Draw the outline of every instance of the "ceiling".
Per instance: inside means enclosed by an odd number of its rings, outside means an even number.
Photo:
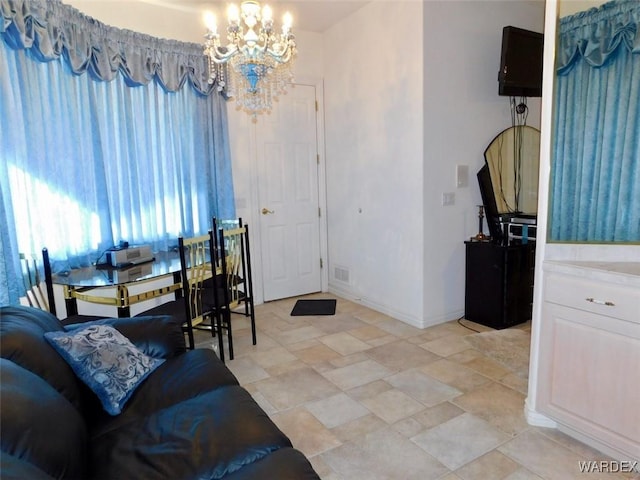
[[[321,33],[344,18],[371,1],[369,0],[291,0],[287,1],[279,0],[270,0],[261,4],[267,3],[273,8],[275,21],[278,26],[283,13],[288,11],[293,15],[294,23],[294,30],[300,30]],[[211,10],[216,12],[219,18],[224,18],[228,3],[241,3],[240,0],[186,0],[138,0],[142,2],[168,8],[185,11],[201,12],[205,10]]]

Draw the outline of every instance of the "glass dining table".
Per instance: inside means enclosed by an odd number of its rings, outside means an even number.
[[[173,293],[179,296],[181,292],[181,269],[180,256],[177,251],[162,252],[155,252],[153,260],[140,264],[122,268],[101,265],[84,267],[61,272],[52,275],[52,284],[63,285],[67,316],[78,314],[78,300],[90,303],[117,307],[117,317],[130,317],[130,306],[137,303]]]

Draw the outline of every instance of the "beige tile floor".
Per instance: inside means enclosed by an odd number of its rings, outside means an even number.
[[[454,320],[431,328],[419,329],[339,297],[335,316],[290,317],[296,298],[262,304],[256,307],[258,345],[251,345],[250,330],[243,316],[234,317],[235,359],[226,363],[242,384],[299,449],[305,453],[323,480],[395,479],[492,480],[640,478],[638,474],[580,473],[579,461],[610,460],[605,455],[555,430],[528,426],[522,412],[528,382],[471,348],[463,338],[474,333]],[[207,348],[214,343],[206,332],[197,332],[198,347]],[[464,324],[479,331],[487,328],[464,320]],[[335,298],[327,293],[304,298]],[[514,328],[530,329],[529,323]]]

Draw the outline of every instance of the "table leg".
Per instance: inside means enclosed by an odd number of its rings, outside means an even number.
[[[66,296],[65,294],[65,303],[67,315],[66,316],[68,317],[73,316],[78,314],[78,311],[77,302],[75,298],[71,296]]]

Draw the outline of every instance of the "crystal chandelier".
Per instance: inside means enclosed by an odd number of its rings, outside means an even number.
[[[217,77],[220,91],[226,86],[228,95],[235,98],[238,109],[242,109],[253,115],[255,120],[257,114],[270,112],[273,100],[286,91],[286,87],[293,79],[291,68],[296,51],[295,38],[291,31],[292,17],[288,12],[284,15],[281,33],[275,33],[271,9],[266,4],[262,9],[258,1],[244,1],[239,8],[232,3],[228,8],[227,14],[228,18],[227,38],[229,43],[224,47],[220,44],[215,15],[209,12],[204,15],[207,29],[204,53],[208,58],[209,68],[209,83],[212,84]],[[225,69],[222,64],[227,64]]]

